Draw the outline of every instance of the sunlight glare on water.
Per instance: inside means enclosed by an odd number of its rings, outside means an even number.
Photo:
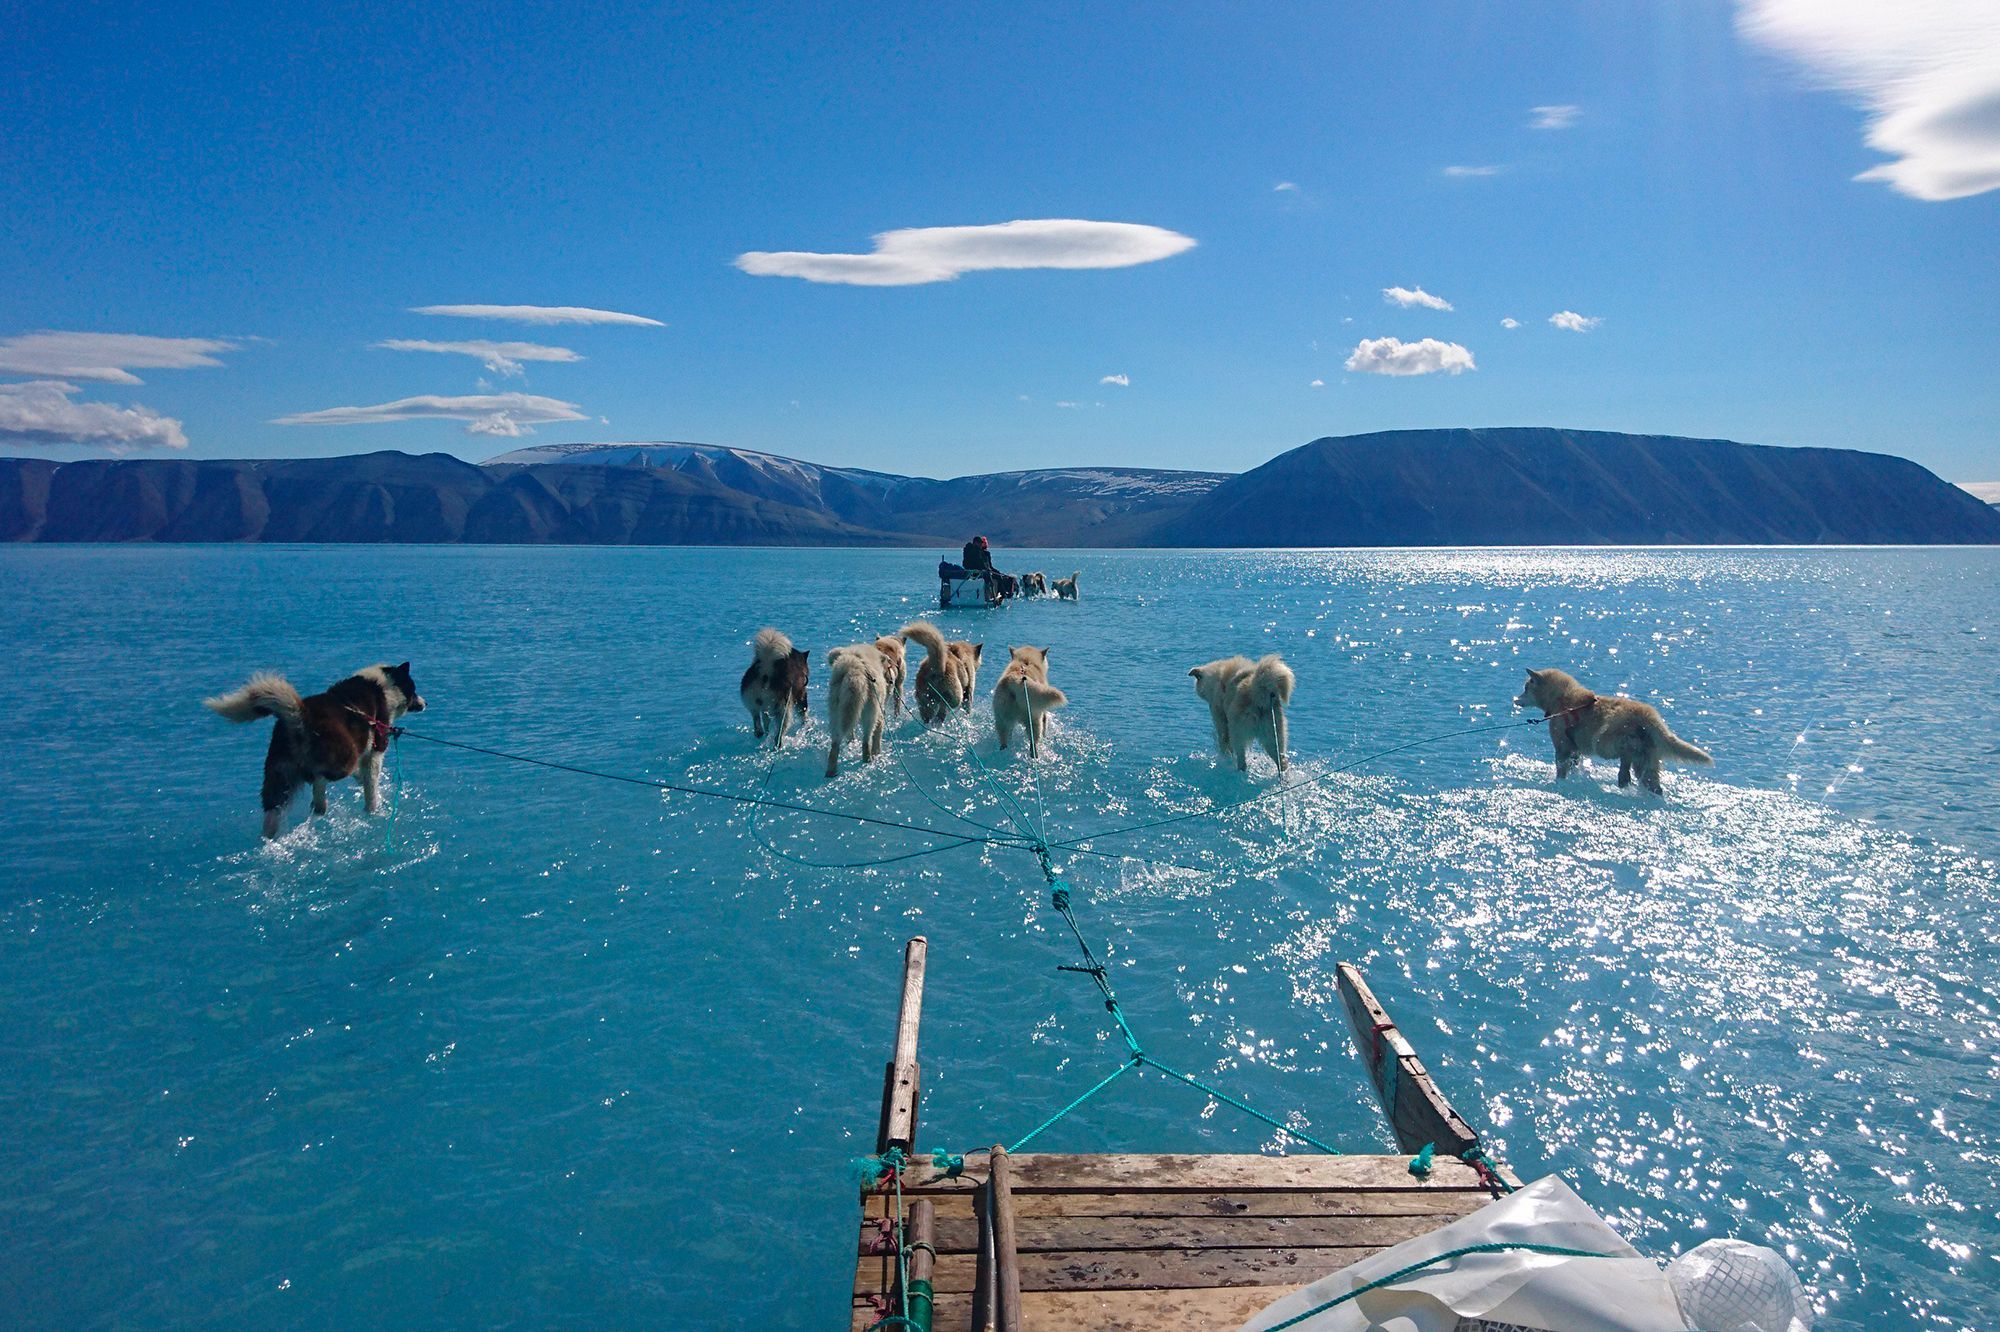
[[[1064,861],[1080,915],[1149,1050],[1308,1131],[1360,1151],[1390,1147],[1350,1049],[1333,968],[1358,961],[1459,1106],[1524,1178],[1557,1170],[1643,1249],[1662,1258],[1720,1234],[1771,1244],[1793,1261],[1828,1327],[1973,1326],[2000,1318],[2000,948],[2000,716],[2000,558],[1988,551],[1458,551],[1000,554],[1003,567],[1082,568],[1082,600],[945,616],[946,631],[985,642],[980,706],[927,733],[906,715],[884,760],[824,782],[824,650],[893,630],[926,606],[928,552],[265,548],[0,550],[8,649],[60,688],[17,691],[0,835],[13,874],[0,906],[0,1072],[0,1283],[23,1320],[60,1325],[248,1321],[822,1326],[840,1315],[852,1269],[850,1157],[870,1150],[904,937],[930,936],[923,1143],[963,1150],[1017,1137],[1117,1064],[1121,1050],[1047,900],[1032,856],[992,845],[842,870],[927,844],[911,833],[665,794],[403,741],[392,761],[395,819],[365,819],[348,785],[328,817],[258,846],[255,801],[264,730],[223,725],[198,700],[266,667],[316,689],[365,662],[409,658],[430,706],[416,730],[554,760],[979,834],[1025,822],[1083,847]],[[1718,766],[1672,770],[1665,800],[1617,787],[1603,764],[1559,787],[1539,728],[1483,732],[1336,770],[1408,740],[1506,721],[1526,665],[1649,699]],[[1246,778],[1220,767],[1186,668],[1215,656],[1280,650],[1298,671],[1290,795],[1121,837],[1104,831],[1257,794],[1280,780],[1260,755]],[[1036,1145],[1053,1151],[1280,1150],[1281,1135],[1151,1074],[1129,1077]],[[752,632],[771,622],[814,653],[812,719],[776,761],[754,749],[735,690]],[[1012,643],[1042,644],[1070,702],[1040,763],[995,752],[985,698]]]

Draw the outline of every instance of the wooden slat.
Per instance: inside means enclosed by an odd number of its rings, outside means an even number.
[[[1023,1253],[1016,1257],[1022,1291],[1075,1290],[1149,1290],[1307,1283],[1379,1251],[1381,1246],[1362,1245],[1333,1247],[1108,1251],[1083,1254]],[[940,1254],[932,1280],[939,1293],[969,1294],[974,1287],[976,1261],[973,1255]],[[872,1294],[876,1287],[857,1281],[856,1295]],[[1000,1299],[1000,1313],[1005,1313],[1006,1299]]]
[[[1156,1291],[1079,1292],[1031,1291],[1023,1293],[1023,1332],[1207,1332],[1236,1327],[1276,1300],[1297,1290],[1297,1284],[1225,1288],[1198,1288]],[[935,1327],[941,1331],[966,1327],[971,1311],[969,1296],[944,1293],[937,1298]],[[865,1332],[881,1317],[873,1305],[856,1304],[850,1332]]]
[[[1358,968],[1344,962],[1337,967],[1338,983],[1358,1051],[1400,1148],[1413,1153],[1432,1143],[1440,1156],[1456,1157],[1479,1144],[1476,1133],[1448,1102],[1410,1044],[1369,989]]]
[[[922,1326],[934,1326],[934,1301],[929,1318],[925,1316],[920,1283],[932,1282],[935,1272],[936,1223],[933,1202],[921,1199],[913,1203],[909,1212],[907,1237],[909,1246],[908,1273],[912,1314]]]
[[[918,935],[907,942],[904,957],[902,989],[893,1057],[886,1069],[877,1147],[878,1154],[897,1146],[907,1152],[914,1148],[918,1112],[920,1071],[917,1055],[927,957],[927,939]]]
[[[1077,1252],[1182,1248],[1274,1248],[1386,1246],[1429,1233],[1458,1218],[1455,1214],[1407,1216],[1257,1217],[1070,1217],[1018,1216],[1014,1225],[1019,1252]],[[934,1245],[939,1253],[976,1253],[979,1240],[978,1221],[970,1215],[937,1217]],[[869,1254],[881,1231],[872,1221],[861,1224],[857,1253]]]
[[[1024,1284],[1012,1195],[1012,1160],[1004,1148],[996,1145],[989,1154],[990,1173],[987,1192],[992,1215],[993,1282],[995,1325],[999,1332],[1021,1332],[1021,1292]],[[954,1257],[954,1266],[963,1268],[965,1260]]]
[[[1418,1216],[1461,1217],[1489,1201],[1485,1194],[1458,1190],[1422,1190],[1327,1192],[1273,1190],[1232,1194],[1213,1192],[1017,1193],[1014,1200],[1017,1218],[1046,1217]],[[974,1213],[970,1195],[963,1193],[925,1195],[935,1201],[939,1216],[970,1219]],[[864,1216],[871,1219],[887,1214],[894,1202],[879,1194],[864,1199]]]
[[[1386,1156],[1147,1154],[1058,1155],[1025,1153],[1012,1157],[1013,1190],[1017,1195],[1041,1192],[1211,1192],[1229,1194],[1275,1190],[1328,1192],[1373,1191],[1400,1193],[1482,1189],[1476,1172],[1459,1161],[1441,1158],[1429,1180],[1419,1180],[1409,1174],[1407,1158]],[[904,1191],[935,1194],[968,1193],[986,1172],[986,1155],[975,1153],[967,1156],[965,1175],[951,1180],[922,1161],[904,1174]]]

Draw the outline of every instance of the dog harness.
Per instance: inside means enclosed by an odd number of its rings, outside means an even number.
[[[401,728],[393,725],[386,717],[379,718],[348,705],[346,710],[364,721],[370,730],[370,742],[368,749],[373,752],[386,753],[391,739],[401,733]]]

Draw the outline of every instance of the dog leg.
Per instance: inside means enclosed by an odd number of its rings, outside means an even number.
[[[262,825],[262,837],[266,840],[272,840],[279,836],[281,828],[283,810],[279,808],[268,808],[263,812]]]
[[[380,789],[380,780],[382,769],[382,756],[378,753],[371,753],[363,758],[358,773],[364,796],[364,808],[366,813],[372,815],[380,813],[381,808]]]
[[[830,743],[828,759],[825,776],[830,779],[837,776],[839,755],[842,743],[842,737],[836,727]]]
[[[1621,757],[1618,784],[1621,789],[1627,787],[1631,784],[1633,777],[1633,767],[1631,757]]]
[[[753,732],[754,738],[760,741],[765,737],[765,719],[762,711],[753,709],[751,713],[753,721]]]
[[[776,749],[782,749],[790,724],[792,709],[788,701],[777,710],[774,721],[772,747]]]
[[[1648,761],[1641,767],[1639,775],[1642,783],[1648,790],[1657,795],[1664,795],[1664,789],[1660,761],[1655,757],[1649,756]]]
[[[313,815],[324,816],[328,813],[327,798],[327,784],[323,779],[315,778],[312,784],[312,794],[311,811]]]

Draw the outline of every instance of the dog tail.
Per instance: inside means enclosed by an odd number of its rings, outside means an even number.
[[[945,641],[935,625],[927,621],[919,620],[906,625],[899,633],[902,638],[917,643],[925,649],[928,656],[940,669],[944,665]]]
[[[765,627],[756,634],[753,644],[755,659],[760,663],[775,663],[787,661],[795,648],[787,635],[772,627]]]
[[[283,677],[273,673],[259,673],[252,676],[246,685],[232,692],[206,699],[204,705],[231,722],[246,723],[262,717],[277,717],[281,723],[294,730],[303,729],[302,704],[297,691]]]
[[[1031,680],[1023,680],[1022,687],[1025,702],[1033,713],[1042,713],[1066,706],[1068,699],[1061,690],[1051,685]]]
[[[1277,654],[1270,654],[1259,660],[1252,669],[1248,686],[1251,699],[1257,708],[1267,710],[1280,710],[1289,703],[1295,683],[1295,675]]]
[[[1663,757],[1685,763],[1704,766],[1713,765],[1712,756],[1705,751],[1680,739],[1662,723],[1655,740]]]

